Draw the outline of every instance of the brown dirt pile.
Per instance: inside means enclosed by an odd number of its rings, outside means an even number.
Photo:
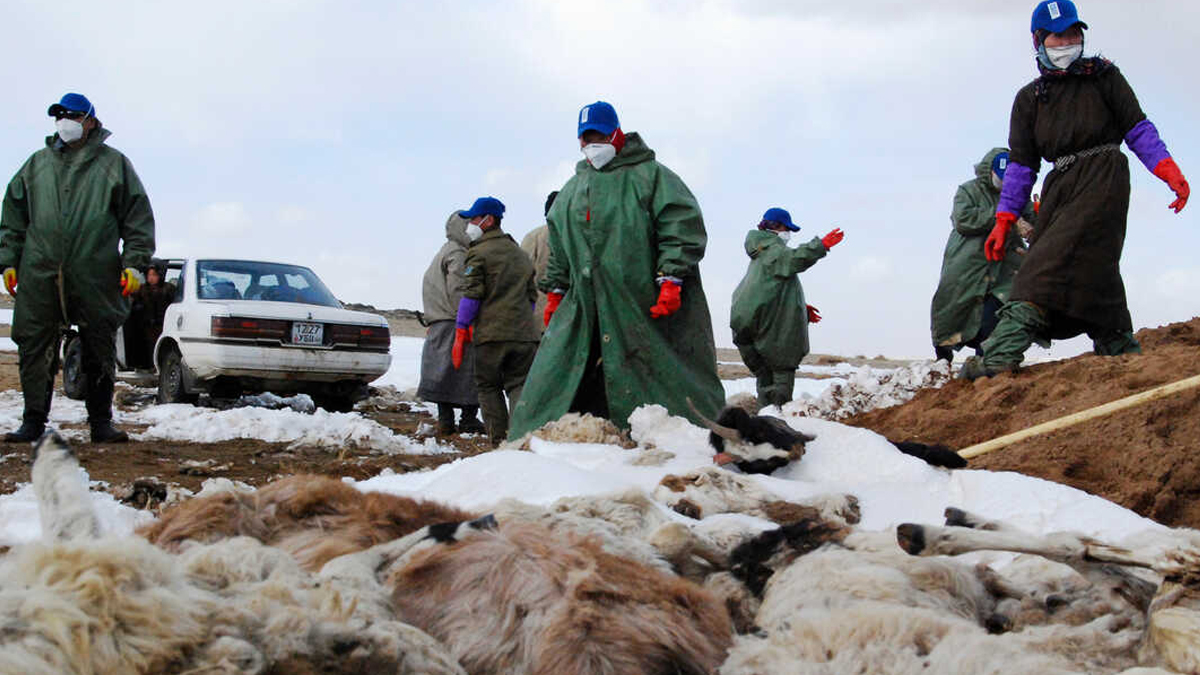
[[[905,405],[865,413],[845,420],[847,424],[871,429],[892,439],[944,443],[953,448],[962,448],[1200,373],[1200,319],[1137,332],[1144,354],[1113,357],[1085,355],[1065,361],[1038,365],[974,382],[954,381],[940,389],[923,391]],[[1066,484],[1103,497],[1167,525],[1200,528],[1200,388],[1193,389],[1009,446],[971,460],[971,468],[1014,471]]]

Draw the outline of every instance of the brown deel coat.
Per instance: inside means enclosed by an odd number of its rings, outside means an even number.
[[[1125,238],[1130,186],[1128,161],[1123,153],[1116,149],[1077,160],[1064,170],[1053,169],[1044,180],[1039,217],[1029,252],[1016,276],[1011,300],[1026,301],[1099,326],[1129,331],[1132,326],[1119,264]],[[1103,145],[1121,143],[1126,133],[1145,116],[1132,89],[1115,66],[1110,66],[1093,75],[1070,75],[1046,79],[1044,100],[1039,100],[1036,81],[1023,87],[1016,96],[1010,121],[1010,160],[1036,170],[1043,158],[1049,161]]]

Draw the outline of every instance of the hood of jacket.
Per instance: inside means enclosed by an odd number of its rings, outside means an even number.
[[[774,232],[765,230],[754,229],[747,233],[744,244],[745,251],[750,258],[754,259],[770,247],[775,245],[786,246],[782,239]]]
[[[994,147],[986,153],[982,159],[975,166],[976,179],[991,192],[1000,193],[993,184],[991,178],[991,166],[993,161],[998,154],[1009,152],[1009,149],[1004,147]]]
[[[628,166],[655,159],[654,151],[648,147],[637,132],[631,132],[625,136],[625,144],[617,155],[598,171],[603,172],[608,172],[620,167]],[[576,173],[581,173],[587,171],[596,171],[586,159],[579,161],[576,166]]]
[[[465,247],[469,246],[470,241],[466,234],[466,228],[468,221],[460,216],[460,211],[456,210],[449,215],[445,226],[446,238],[450,241]]]

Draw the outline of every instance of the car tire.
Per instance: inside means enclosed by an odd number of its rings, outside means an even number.
[[[76,400],[85,400],[87,395],[87,381],[82,369],[82,346],[81,339],[76,335],[69,335],[63,349],[63,363],[62,372],[63,390],[67,397]]]
[[[162,358],[159,373],[158,403],[189,403],[194,404],[198,399],[198,395],[186,391],[184,381],[185,366],[180,353],[176,347],[168,347]]]

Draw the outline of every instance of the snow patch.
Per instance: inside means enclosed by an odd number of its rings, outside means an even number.
[[[834,420],[840,420],[867,411],[899,405],[911,400],[922,388],[939,388],[952,379],[951,366],[944,360],[920,362],[893,370],[879,370],[864,366],[860,368],[844,383],[834,383],[816,397],[805,395],[783,406],[784,414]]]

